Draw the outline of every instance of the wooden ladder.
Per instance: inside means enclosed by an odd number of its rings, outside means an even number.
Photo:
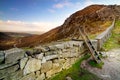
[[[101,61],[101,58],[100,58],[98,53],[94,47],[87,34],[84,30],[83,31],[81,26],[79,29],[79,32],[85,43],[89,50],[91,54],[93,59],[98,63],[102,62]],[[81,29],[80,30],[80,28],[81,28]]]

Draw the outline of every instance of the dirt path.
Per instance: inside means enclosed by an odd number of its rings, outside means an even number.
[[[113,50],[103,53],[108,56],[107,58],[103,59],[104,63],[104,65],[102,69],[95,68],[90,66],[87,62],[88,61],[83,61],[81,65],[81,67],[85,68],[86,69],[92,73],[97,75],[99,77],[103,79],[101,80],[120,80],[120,49],[113,49]]]

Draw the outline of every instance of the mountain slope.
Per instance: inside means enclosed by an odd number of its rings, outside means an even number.
[[[119,6],[113,5],[105,6],[107,5],[92,5],[90,6],[89,6],[81,10],[74,13],[68,18],[65,21],[62,25],[51,30],[41,35],[38,35],[30,37],[25,37],[20,39],[21,41],[21,43],[17,43],[19,42],[19,38],[18,40],[16,40],[17,47],[31,47],[42,44],[51,42],[70,37],[75,33],[78,28],[79,27],[83,27],[87,33],[91,34],[95,34],[103,31],[108,27],[104,25],[108,22],[111,22],[116,15],[119,16],[120,16],[119,12],[120,8]],[[76,36],[78,35],[77,33]],[[119,18],[118,16],[117,18]]]

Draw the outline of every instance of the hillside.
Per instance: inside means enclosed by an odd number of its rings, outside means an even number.
[[[14,43],[17,44],[17,47],[31,47],[42,44],[63,39],[70,37],[75,33],[78,27],[83,27],[88,34],[96,34],[101,32],[105,30],[110,24],[114,17],[115,17],[119,18],[120,8],[119,6],[113,5],[105,6],[107,5],[93,5],[89,6],[81,10],[74,13],[69,17],[68,17],[62,25],[51,30],[41,35],[31,36],[33,37],[27,37],[21,38],[21,43]],[[16,42],[20,41],[18,40],[20,39],[16,40]],[[8,45],[7,44],[5,48],[7,48]],[[1,44],[0,47],[2,47]],[[76,36],[78,35],[77,33]]]
[[[0,32],[0,40],[2,40],[6,39],[7,40],[12,38],[8,35],[2,32]]]

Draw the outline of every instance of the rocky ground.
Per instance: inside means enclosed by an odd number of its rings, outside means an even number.
[[[92,73],[96,75],[102,79],[103,80],[120,80],[120,48],[118,49],[114,49],[107,52],[104,52],[104,55],[107,55],[107,58],[103,59],[104,65],[102,69],[95,68],[90,66],[87,62],[88,61],[83,61],[81,65],[81,67],[85,68],[86,69]]]

